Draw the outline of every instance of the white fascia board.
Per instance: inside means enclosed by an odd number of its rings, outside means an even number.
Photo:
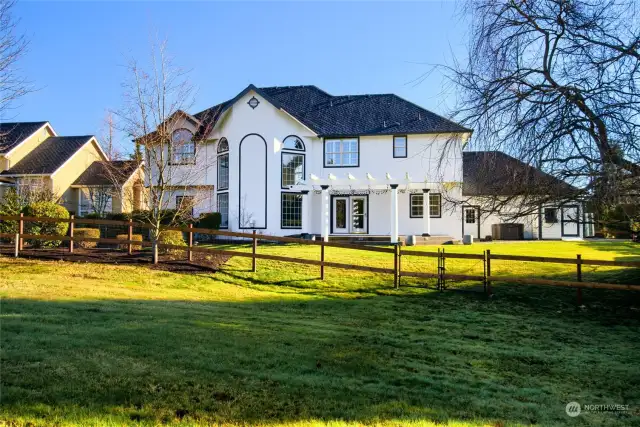
[[[301,122],[292,115],[282,108],[279,108],[279,110],[283,112],[289,117],[296,122],[309,131],[313,136],[317,137],[319,135],[314,131],[312,130],[307,126]]]
[[[108,161],[108,158],[99,144],[94,136],[93,136],[74,153],[58,168],[52,173],[49,175],[53,178],[55,174],[59,171],[77,155],[85,146],[91,143],[95,143],[95,145],[100,153],[103,157],[102,161]]]
[[[58,136],[55,131],[49,123],[50,122],[45,122],[41,127],[36,130],[31,134],[25,138],[18,144],[9,151],[3,154],[6,158],[10,157],[10,156],[14,150],[21,146],[24,142],[43,129],[43,128],[48,127],[51,132],[54,136]]]

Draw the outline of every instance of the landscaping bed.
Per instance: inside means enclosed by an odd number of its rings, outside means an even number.
[[[130,255],[125,251],[119,251],[112,248],[83,248],[77,247],[70,254],[67,247],[49,248],[32,248],[26,247],[19,252],[21,258],[40,260],[53,260],[86,263],[115,264],[126,265],[145,265],[152,269],[184,273],[198,273],[204,271],[214,272],[219,270],[220,266],[225,263],[230,257],[225,255],[209,254],[194,252],[192,256],[192,261],[188,263],[186,252],[182,251],[166,254],[159,254],[159,264],[153,265],[150,250],[135,252]],[[14,245],[0,245],[0,255],[12,255],[14,251]]]

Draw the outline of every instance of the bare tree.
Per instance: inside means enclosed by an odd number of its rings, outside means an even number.
[[[114,114],[112,111],[108,111],[103,119],[103,123],[101,131],[101,140],[105,149],[105,153],[106,153],[109,160],[116,160],[122,157],[121,154],[115,145],[116,139],[116,132],[117,132],[115,119],[114,118]]]
[[[27,93],[31,91],[30,83],[18,72],[17,65],[20,58],[25,54],[28,44],[26,38],[22,35],[17,33],[16,22],[12,14],[15,1],[11,0],[0,0],[0,117],[4,118],[6,114],[7,110],[11,109],[12,103]]]
[[[573,199],[586,197],[605,205],[639,195],[640,163],[640,27],[638,2],[629,0],[469,0],[464,8],[471,20],[470,44],[467,61],[446,68],[460,95],[453,116],[462,124],[475,130],[469,148],[486,151],[502,151],[573,186],[572,190],[552,195],[544,189],[544,180],[533,186],[527,177],[515,174],[508,185],[513,185],[512,197],[495,197],[493,210],[509,204],[510,199],[517,198],[519,208],[530,211],[550,197]]]
[[[206,131],[202,129],[201,122],[186,112],[193,104],[194,89],[183,70],[174,65],[172,58],[167,53],[166,42],[152,46],[149,65],[145,66],[133,58],[126,64],[129,78],[124,84],[125,107],[117,113],[122,129],[131,136],[136,146],[142,145],[145,151],[133,157],[145,167],[145,195],[147,208],[144,220],[151,226],[151,236],[154,252],[154,262],[157,262],[157,245],[161,225],[176,224],[182,219],[191,217],[194,207],[210,196],[204,184],[211,157],[206,155],[206,146],[201,147],[204,152],[196,157],[196,141],[201,136],[206,136]]]

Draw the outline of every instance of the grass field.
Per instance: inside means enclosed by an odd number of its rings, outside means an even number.
[[[497,284],[496,297],[488,301],[482,294],[449,292],[439,293],[412,282],[394,291],[387,275],[328,269],[325,282],[319,281],[317,267],[259,260],[258,273],[249,273],[250,259],[232,258],[220,272],[186,275],[153,270],[146,267],[33,261],[0,257],[1,313],[1,419],[8,425],[219,425],[416,425],[559,425],[640,426],[640,297],[632,293],[585,290],[585,308],[575,307],[575,290]],[[558,243],[488,244],[493,253],[530,254],[607,259],[640,260],[639,247],[624,243]],[[327,248],[327,260],[389,266],[389,255]],[[569,419],[564,406],[572,400],[585,404],[629,404],[630,412],[586,413]],[[317,248],[290,246],[264,246],[259,251],[317,258]],[[418,270],[429,268],[429,259],[402,260]],[[483,245],[470,247],[448,246],[447,251],[482,251]],[[617,270],[593,272],[614,279],[621,277]],[[571,274],[561,270],[531,271],[536,274]]]

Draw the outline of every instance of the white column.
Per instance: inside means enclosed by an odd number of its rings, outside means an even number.
[[[430,206],[430,189],[423,189],[423,226],[424,230],[423,232],[423,236],[430,236],[431,234]]]
[[[321,235],[323,241],[328,241],[329,235],[329,222],[330,218],[329,211],[329,199],[330,199],[328,190],[329,186],[327,185],[321,185],[322,191],[321,198],[322,196],[321,205],[322,203],[321,217]]]
[[[311,197],[308,190],[301,191],[302,196],[302,226],[301,233],[311,233],[312,228],[310,219],[311,209]]]
[[[82,190],[83,189],[79,188],[77,190],[77,209],[76,216],[79,217],[81,216],[80,211],[81,211],[82,199]]]
[[[391,211],[390,215],[391,219],[391,243],[394,244],[398,242],[398,195],[397,190],[398,184],[390,184],[392,193],[391,194]]]

